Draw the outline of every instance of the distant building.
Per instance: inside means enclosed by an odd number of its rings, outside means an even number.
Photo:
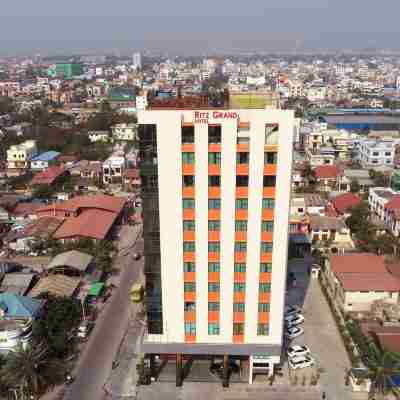
[[[118,183],[122,183],[125,166],[125,157],[113,155],[103,162],[103,180],[104,184]]]
[[[31,159],[31,170],[36,171],[41,171],[46,169],[47,168],[51,165],[55,163],[60,153],[56,151],[47,151],[47,152],[39,154]]]
[[[400,197],[400,193],[396,192],[390,188],[380,187],[373,187],[375,188],[370,188],[369,193],[368,201],[370,210],[372,214],[376,216],[379,220],[384,221],[384,217],[385,217],[384,213],[385,205],[391,200],[396,197]]]
[[[7,151],[7,174],[10,176],[14,176],[23,174],[29,167],[30,162],[33,157],[37,154],[37,148],[35,140],[29,140],[17,145],[12,145]]]
[[[137,52],[135,53],[134,53],[132,57],[133,67],[138,70],[142,69],[142,60],[141,53]]]
[[[83,74],[83,69],[82,64],[78,63],[58,63],[53,66],[49,68],[47,72],[49,76],[54,77],[62,77],[66,79],[71,79],[72,77],[79,76]]]
[[[394,162],[395,148],[395,141],[390,139],[386,139],[384,140],[364,140],[360,142],[358,152],[358,159],[361,164],[364,168],[382,166],[382,165],[389,166],[393,166]]]
[[[115,125],[111,127],[113,139],[115,140],[128,141],[134,141],[137,137],[137,124],[135,123],[125,124],[127,123],[121,123]]]

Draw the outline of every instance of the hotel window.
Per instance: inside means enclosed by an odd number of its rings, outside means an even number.
[[[261,323],[257,325],[257,335],[261,335],[260,336],[264,335],[268,335],[269,333],[269,325],[264,323]]]
[[[247,209],[248,207],[248,199],[236,199],[235,205],[236,207],[236,209]]]
[[[194,164],[195,162],[195,153],[193,152],[183,152],[182,155],[182,163],[185,164]]]
[[[220,303],[218,302],[209,302],[208,305],[208,311],[219,311],[220,309]]]
[[[236,159],[237,164],[248,164],[249,162],[249,153],[247,152],[238,152],[237,155],[237,161]]]
[[[219,335],[220,331],[219,324],[217,323],[208,323],[208,334],[211,335]]]
[[[235,223],[235,231],[247,231],[247,220],[236,220]]]
[[[221,143],[221,126],[219,125],[209,125],[208,128],[208,143],[211,144],[217,144]]]
[[[193,282],[184,282],[184,292],[195,292],[196,286],[197,285]]]
[[[244,263],[234,263],[234,272],[242,273],[246,272],[246,264]]]
[[[208,231],[220,231],[220,221],[210,220],[208,222]]]
[[[266,187],[275,187],[276,185],[276,176],[264,176],[263,179],[263,186]]]
[[[220,290],[220,284],[218,283],[213,282],[209,282],[208,285],[208,292],[219,292]]]
[[[195,207],[195,200],[193,199],[183,199],[182,205],[183,203],[183,209],[194,209]]]
[[[221,181],[221,177],[218,175],[209,175],[208,180],[208,186],[213,187],[220,187]]]
[[[184,188],[185,187],[191,187],[195,185],[195,177],[192,175],[183,175],[182,180]]]
[[[260,263],[260,273],[270,273],[272,270],[272,263]]]
[[[221,200],[219,199],[209,199],[208,202],[208,208],[211,209],[220,209],[221,207]]]
[[[274,199],[264,198],[262,201],[262,208],[265,209],[274,209],[275,207],[275,201]]]
[[[233,335],[243,335],[244,333],[244,323],[233,323]]]
[[[208,265],[208,272],[220,272],[220,263],[216,262],[209,262]]]
[[[184,272],[195,272],[195,263],[193,262],[184,262],[183,268],[184,266]]]
[[[246,252],[247,248],[247,242],[235,242],[235,252]]]
[[[268,253],[272,252],[273,247],[272,244],[273,243],[267,242],[262,242],[261,245],[261,252],[264,253]]]
[[[208,154],[208,164],[211,165],[221,165],[221,153],[219,152],[211,152],[209,153]]]
[[[184,311],[195,311],[196,307],[196,304],[193,302],[185,302],[184,305]]]
[[[188,127],[182,127],[182,131],[181,136],[182,144],[189,144],[194,143],[194,127],[192,126]]]
[[[183,251],[186,252],[194,252],[195,250],[195,242],[183,242]]]
[[[185,334],[190,335],[195,335],[196,333],[196,323],[194,322],[185,322]]]
[[[193,220],[184,220],[183,223],[183,230],[186,231],[195,231],[195,221]]]
[[[273,221],[262,221],[262,231],[271,232],[273,231],[274,224]]]
[[[237,175],[239,176],[236,176],[236,187],[246,187],[248,186],[249,178],[248,176],[241,175]]]
[[[246,287],[245,283],[241,282],[235,282],[234,285],[234,292],[245,292],[245,287]]]
[[[212,252],[215,253],[220,252],[220,242],[208,242],[208,252]]]
[[[264,164],[277,164],[277,153],[275,152],[265,152],[264,155]]]
[[[233,311],[236,312],[245,312],[245,303],[233,303]]]
[[[259,283],[259,292],[265,293],[270,292],[271,287],[271,283],[266,283],[263,282]]]
[[[268,303],[259,303],[258,306],[258,312],[269,312],[270,310],[270,304]]]

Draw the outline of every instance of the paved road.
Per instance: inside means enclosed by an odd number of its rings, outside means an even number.
[[[103,387],[111,372],[113,361],[127,328],[130,316],[129,297],[129,293],[132,285],[138,278],[143,267],[143,259],[137,262],[133,260],[133,254],[137,249],[142,250],[143,244],[141,238],[133,249],[133,246],[129,252],[123,252],[116,262],[120,263],[122,268],[119,287],[112,297],[109,304],[104,308],[97,321],[96,326],[93,332],[85,350],[82,355],[75,373],[76,380],[68,392],[65,396],[65,400],[101,400],[106,396]],[[138,226],[134,228],[130,227],[126,227],[127,231],[123,231],[122,235],[130,234],[132,237],[125,240],[121,237],[124,243],[135,238],[133,231],[137,232],[142,228]]]

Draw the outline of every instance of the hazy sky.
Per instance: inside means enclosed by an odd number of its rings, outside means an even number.
[[[292,50],[297,48],[342,49],[375,47],[380,48],[400,48],[399,31],[400,2],[396,0],[200,0],[70,0],[63,1],[51,0],[2,0],[0,12],[0,53],[27,51],[37,52],[56,51],[63,52],[118,48],[122,50],[141,49],[162,49],[174,51],[185,51],[190,53],[238,50]]]

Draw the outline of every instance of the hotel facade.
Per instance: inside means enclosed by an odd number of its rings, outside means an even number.
[[[226,387],[229,379],[228,364],[236,361],[245,370],[251,384],[254,372],[273,373],[273,366],[280,362],[283,339],[283,321],[287,267],[288,236],[294,115],[292,111],[251,109],[241,110],[212,109],[206,110],[152,109],[138,113],[144,226],[145,256],[147,331],[142,342],[142,351],[148,356],[153,374],[157,358],[166,355],[176,363],[176,385],[182,384],[182,363],[189,357],[222,359],[223,371],[223,383]]]

